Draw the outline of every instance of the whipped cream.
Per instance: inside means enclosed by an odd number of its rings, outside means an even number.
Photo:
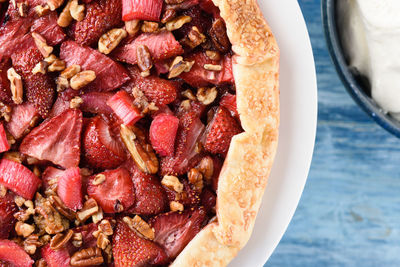
[[[372,89],[372,97],[385,111],[393,113],[394,116],[400,119],[400,15],[400,0],[341,0],[336,2],[338,3],[338,24],[341,34],[343,47],[349,57],[350,62],[350,66],[354,67],[362,74],[368,77],[370,81]]]

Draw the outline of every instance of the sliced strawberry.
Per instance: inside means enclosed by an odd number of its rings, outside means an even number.
[[[136,19],[139,20],[156,21],[160,21],[160,15],[162,10],[163,2],[162,0],[122,0],[122,18],[124,21],[128,21]]]
[[[82,45],[90,46],[96,43],[103,33],[104,33],[108,30],[118,26],[120,24],[122,11],[122,5],[121,0],[97,0],[85,5],[85,9],[86,15],[82,21],[73,23],[71,26],[70,32],[73,39],[78,43]]]
[[[206,211],[202,208],[193,208],[182,212],[171,212],[159,215],[152,219],[152,223],[155,233],[155,237],[154,241],[164,248],[169,258],[171,259],[175,258],[196,235],[200,230],[206,218]]]
[[[7,139],[7,135],[5,131],[3,123],[0,123],[0,153],[3,152],[8,151],[10,149],[10,145]]]
[[[122,144],[120,140],[115,136],[111,130],[109,123],[99,116],[98,116],[91,119],[83,135],[83,155],[87,163],[91,166],[95,168],[111,169],[117,167],[125,161],[126,155]]]
[[[40,115],[44,118],[46,118],[53,104],[55,96],[55,85],[52,79],[46,74],[39,73],[33,74],[32,71],[36,64],[43,60],[43,57],[39,51],[36,47],[31,47],[31,48],[24,50],[19,51],[13,54],[12,57],[13,66],[17,72],[21,75],[24,83],[24,93],[29,102],[34,104]]]
[[[163,249],[156,244],[150,241],[140,237],[132,230],[131,230],[127,224],[120,220],[118,220],[114,236],[113,237],[113,254],[115,263],[115,267],[124,267],[128,266],[135,267],[153,265],[159,265],[166,264],[168,261],[167,257]]]
[[[143,33],[136,38],[122,46],[118,47],[113,53],[114,57],[118,60],[128,63],[132,64],[136,64],[137,62],[136,50],[139,45],[145,45],[147,46],[154,61],[161,60],[174,57],[183,53],[183,50],[179,42],[177,41],[172,33],[168,31],[160,31],[156,33]]]
[[[200,197],[202,206],[204,207],[208,214],[209,213],[215,213],[216,197],[215,193],[210,190],[210,189],[206,187],[206,188],[203,189],[201,194]]]
[[[89,196],[94,198],[99,204],[102,208],[104,212],[109,213],[114,213],[123,211],[128,209],[135,201],[135,193],[133,189],[133,185],[132,180],[128,171],[124,168],[120,167],[120,168],[114,170],[106,171],[91,177],[88,181],[87,190]],[[95,185],[92,183],[97,175],[105,175],[105,180],[102,184]]]
[[[172,115],[164,114],[160,114],[155,117],[151,123],[149,135],[150,135],[150,140],[154,150],[161,156],[172,156],[174,152],[174,147],[177,130],[178,130],[179,120],[178,118]]]
[[[13,226],[16,220],[13,215],[14,213],[18,211],[17,207],[14,201],[14,195],[10,193],[8,193],[4,196],[0,196],[0,239],[6,239],[10,236],[9,235],[13,228]]]
[[[68,66],[75,64],[80,65],[82,70],[93,70],[96,74],[96,79],[87,86],[86,85],[86,90],[105,92],[103,91],[111,91],[119,87],[130,79],[128,74],[125,68],[111,59],[94,49],[81,46],[75,42],[71,41],[66,41],[61,45],[60,52],[60,58],[66,61]]]
[[[49,244],[48,244],[41,248],[41,253],[46,262],[48,267],[70,267],[70,256],[66,247],[61,248],[57,250],[55,250],[51,249]]]
[[[9,122],[6,123],[6,127],[10,134],[16,139],[18,139],[28,132],[31,127],[31,123],[38,115],[37,110],[33,104],[27,102],[22,104],[13,106],[11,114],[11,118]]]
[[[83,205],[82,202],[83,198],[82,191],[82,180],[79,167],[73,167],[66,170],[61,176],[58,181],[57,192],[58,195],[65,205],[65,206],[74,211],[81,209]]]
[[[37,189],[41,183],[41,180],[27,168],[23,165],[17,162],[6,159],[2,159],[0,162],[0,183],[7,188],[19,195],[27,199],[32,199]]]
[[[195,112],[189,112],[182,115],[180,119],[178,131],[176,139],[176,143],[175,152],[173,156],[166,157],[161,160],[161,174],[164,175],[168,174],[175,175],[181,175],[187,172],[191,168],[195,166],[201,158],[201,154],[199,154],[197,149],[198,143],[203,132],[205,127],[198,116]]]
[[[205,149],[210,152],[216,154],[218,153],[223,154],[227,153],[231,140],[233,136],[242,132],[241,128],[237,121],[231,116],[228,110],[220,106],[215,113],[213,118],[208,125],[206,131],[206,139],[204,145]]]
[[[7,77],[7,70],[11,67],[10,60],[5,60],[1,61],[0,59],[0,101],[4,103],[8,104],[12,103],[10,87],[10,83]],[[0,57],[1,59],[1,55]]]
[[[178,88],[177,83],[161,78],[157,76],[151,75],[145,78],[140,75],[140,70],[136,67],[130,67],[129,72],[132,78],[131,85],[136,87],[143,92],[146,97],[147,97],[149,101],[153,102],[160,107],[173,102],[177,98],[177,94]]]
[[[189,84],[194,87],[199,87],[206,86],[210,84],[218,85],[223,84],[234,84],[234,79],[232,71],[232,60],[230,56],[225,56],[221,61],[212,60],[207,57],[204,52],[198,52],[194,54],[189,56],[184,60],[191,61],[196,61],[189,72],[184,72],[179,76]],[[220,65],[223,69],[220,71],[216,71],[206,70],[204,67],[205,64]]]
[[[24,250],[24,249],[12,241],[8,240],[0,240],[0,260],[2,260],[10,263],[14,266],[23,267],[30,267],[32,266],[34,262],[30,257]]]
[[[43,190],[45,191],[49,189],[52,189],[56,187],[61,176],[62,178],[63,174],[64,176],[65,170],[58,169],[51,166],[48,166],[44,171],[41,176],[43,183]]]
[[[224,107],[225,108],[230,112],[231,116],[236,117],[234,118],[239,119],[239,114],[237,110],[236,95],[233,95],[229,93],[227,93],[223,95],[220,101],[220,106]]]
[[[74,97],[79,95],[79,91],[70,88],[62,92],[59,92],[56,100],[50,112],[48,118],[52,118],[60,114],[66,110],[70,108],[70,102]]]
[[[115,114],[120,118],[123,123],[124,124],[128,126],[134,125],[137,121],[141,119],[143,116],[138,108],[133,105],[133,100],[134,100],[131,96],[127,95],[129,94],[125,91],[122,90],[118,92],[112,97],[107,101],[107,105],[111,107]]]
[[[57,23],[58,15],[57,17],[57,12],[53,11],[46,15],[39,18],[34,21],[31,28],[31,32],[35,32],[40,34],[41,35],[47,40],[47,44],[53,46],[60,44],[66,37],[66,36],[63,30]]]
[[[82,114],[80,110],[74,109],[68,109],[59,115],[44,122],[30,132],[23,140],[19,148],[20,152],[40,160],[47,160],[52,162],[65,168],[76,167],[78,166],[80,158],[80,138],[82,127]]]
[[[82,111],[91,113],[96,114],[103,114],[110,115],[113,111],[106,103],[113,95],[112,93],[98,92],[90,92],[80,96],[84,102],[79,106]]]
[[[130,160],[130,169],[135,190],[136,200],[135,204],[132,206],[128,212],[147,216],[158,214],[166,210],[167,205],[167,198],[164,190],[159,180],[156,176],[143,173],[136,167],[135,163],[131,162],[133,160]]]

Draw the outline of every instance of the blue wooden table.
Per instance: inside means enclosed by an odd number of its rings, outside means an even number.
[[[307,184],[298,208],[292,221],[279,246],[265,266],[400,266],[400,140],[391,135],[374,123],[353,101],[343,87],[336,73],[326,48],[321,22],[320,0],[298,0],[306,20],[313,47],[318,77],[319,113],[317,136],[313,160]]]

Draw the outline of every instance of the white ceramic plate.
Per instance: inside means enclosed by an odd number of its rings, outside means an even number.
[[[228,266],[232,267],[255,266],[263,266],[278,244],[291,220],[300,199],[307,178],[313,151],[315,138],[317,117],[317,90],[315,68],[311,45],[305,22],[298,4],[296,0],[259,0],[260,6],[277,39],[281,53],[280,95],[281,107],[281,122],[278,152],[258,216],[253,234],[247,246],[240,252],[238,257]]]

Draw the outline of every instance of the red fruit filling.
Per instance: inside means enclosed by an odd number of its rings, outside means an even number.
[[[138,20],[159,21],[162,8],[163,4],[163,0],[122,0],[122,18],[124,21],[128,21],[136,19]]]
[[[8,151],[10,149],[10,145],[7,139],[7,135],[5,131],[4,126],[3,124],[0,124],[0,153],[3,152]]]
[[[8,240],[0,240],[0,260],[7,262],[13,265],[13,266],[24,267],[30,267],[32,266],[34,262],[30,257],[24,250],[23,248],[22,248],[12,241]]]
[[[73,167],[66,170],[61,176],[58,180],[57,193],[60,198],[63,202],[65,206],[74,211],[81,209],[83,205],[82,202],[83,195],[82,194],[82,180],[79,167]]]
[[[114,112],[121,120],[125,125],[130,126],[134,124],[140,119],[142,118],[141,112],[140,112],[138,108],[133,105],[133,100],[128,94],[126,91],[119,91],[112,97],[107,101],[107,103],[111,108]]]
[[[161,156],[172,156],[174,152],[175,139],[179,124],[179,119],[173,115],[165,114],[158,114],[153,120],[150,127],[150,138],[151,144],[156,152]]]

